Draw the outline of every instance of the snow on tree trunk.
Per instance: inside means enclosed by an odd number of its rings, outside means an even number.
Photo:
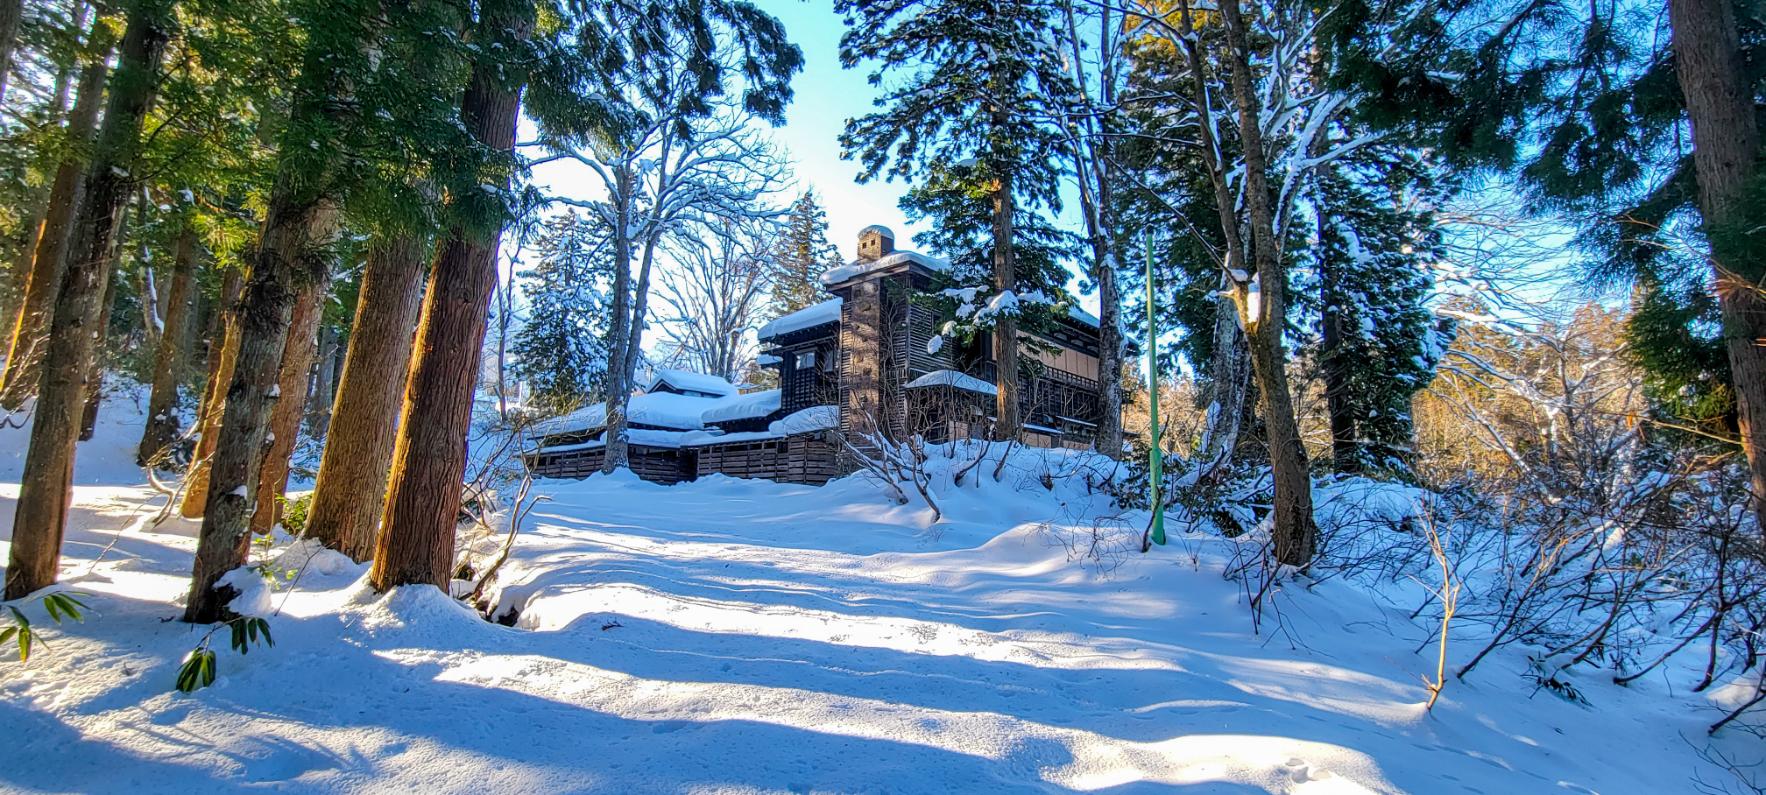
[[[258,534],[268,533],[279,517],[290,466],[290,460],[298,439],[308,397],[308,384],[317,344],[316,336],[328,283],[327,279],[305,280],[298,286],[276,381],[276,399],[269,419],[268,436],[259,470],[254,509],[250,522],[252,532]]]
[[[1201,440],[1197,448],[1197,480],[1209,478],[1231,462],[1241,435],[1248,395],[1250,364],[1244,335],[1240,327],[1237,308],[1230,299],[1223,297],[1217,300],[1213,330],[1214,345],[1208,372],[1208,407],[1205,414]]]
[[[1255,376],[1260,388],[1274,483],[1274,541],[1276,557],[1283,565],[1304,566],[1312,559],[1316,538],[1307,456],[1299,430],[1287,376],[1283,337],[1286,326],[1285,292],[1288,273],[1280,255],[1263,141],[1263,108],[1252,82],[1249,34],[1237,0],[1222,0],[1220,7],[1225,24],[1232,90],[1243,141],[1244,186],[1250,221],[1252,252],[1259,299],[1255,306],[1242,294],[1240,307]]]
[[[283,397],[278,381],[303,283],[324,281],[325,258],[315,252],[329,243],[337,227],[337,208],[328,197],[305,192],[296,195],[289,185],[279,184],[274,191],[259,245],[235,315],[238,342],[208,471],[202,525],[184,620],[191,623],[210,623],[228,618],[226,606],[234,594],[232,587],[218,584],[222,576],[246,562],[263,450],[273,409]],[[315,112],[309,99],[307,112]]]
[[[194,308],[193,295],[198,244],[194,230],[186,218],[174,243],[173,268],[166,305],[166,325],[155,353],[153,374],[147,406],[147,418],[142,438],[137,451],[137,464],[147,466],[163,463],[164,454],[177,438],[180,426],[177,414],[185,351],[189,343],[189,327]]]

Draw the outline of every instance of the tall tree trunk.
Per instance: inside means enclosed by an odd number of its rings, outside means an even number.
[[[1675,69],[1690,119],[1700,207],[1710,242],[1727,352],[1731,368],[1742,444],[1750,469],[1753,504],[1760,528],[1766,532],[1766,297],[1761,283],[1766,271],[1747,245],[1737,240],[1747,232],[1736,227],[1758,223],[1746,200],[1761,150],[1752,87],[1743,68],[1734,9],[1728,0],[1669,0],[1669,13]]]
[[[337,331],[321,319],[318,335],[318,348],[312,373],[307,413],[305,423],[312,438],[322,440],[326,437],[333,408],[336,375],[339,369],[341,354]]]
[[[1114,459],[1122,458],[1123,451],[1122,404],[1123,335],[1120,317],[1120,296],[1114,255],[1109,251],[1104,251],[1096,276],[1100,300],[1100,351],[1098,373],[1100,392],[1100,409],[1094,447],[1105,455]]]
[[[1335,471],[1346,474],[1358,472],[1361,464],[1360,447],[1355,416],[1351,405],[1350,364],[1340,348],[1344,339],[1343,330],[1344,294],[1341,282],[1341,263],[1321,244],[1320,249],[1323,253],[1319,260],[1321,331],[1320,359],[1332,444],[1332,461]],[[1329,220],[1320,213],[1317,219],[1319,241],[1324,241]]]
[[[610,198],[614,203],[618,226],[614,231],[614,267],[612,315],[610,326],[613,336],[609,346],[607,389],[604,414],[604,448],[602,472],[610,473],[627,465],[627,448],[624,442],[627,406],[631,390],[631,374],[624,365],[629,342],[632,295],[630,267],[631,240],[629,231],[631,225],[633,180],[628,158],[615,163],[615,195]]]
[[[424,301],[395,449],[383,519],[370,580],[378,591],[405,584],[431,584],[446,591],[450,578],[472,404],[487,321],[487,303],[496,283],[496,257],[500,228],[468,227],[458,220],[439,247],[434,271]],[[485,60],[475,64],[460,116],[467,130],[491,152],[512,153],[523,81],[520,71],[496,60],[499,53],[518,51],[530,33],[536,11],[532,0],[485,0],[478,24]],[[508,186],[509,173],[497,167],[477,180],[480,185]]]
[[[243,278],[239,269],[230,267],[224,276],[220,297],[211,320],[208,342],[208,359],[205,366],[204,388],[194,426],[197,441],[186,476],[180,514],[186,518],[200,518],[206,505],[209,462],[214,452],[225,399],[225,390],[231,381],[239,340],[235,309],[243,289]]]
[[[511,278],[499,285],[495,292],[498,305],[497,313],[498,329],[495,363],[495,387],[499,419],[508,417],[506,374],[508,337],[512,317],[514,280],[511,273]]]
[[[51,185],[37,186],[29,192],[27,203],[34,211],[24,227],[26,236],[14,260],[9,280],[12,292],[8,297],[4,319],[0,329],[9,334],[16,326],[19,313],[23,305],[25,290],[29,280],[35,251],[48,209],[48,201]],[[79,58],[71,58],[58,67],[53,86],[49,119],[56,123],[66,123],[67,106]],[[76,2],[69,30],[70,37],[86,29],[88,6],[83,2]],[[3,386],[3,373],[0,373],[0,386]],[[88,44],[97,43],[88,39]]]
[[[400,390],[406,381],[423,273],[423,244],[410,234],[377,239],[369,250],[336,399],[308,517],[308,534],[359,562],[371,558],[375,545],[375,530],[381,514],[398,425]]]
[[[10,375],[8,366],[12,349],[12,344],[25,304],[33,267],[35,250],[39,244],[49,207],[49,191],[47,187],[38,191],[31,197],[35,202],[35,209],[24,230],[25,238],[13,260],[8,279],[10,288],[6,315],[0,328],[6,335],[4,342],[5,350],[0,352],[9,355],[7,362],[0,364],[0,389],[4,388],[6,378]]]
[[[323,285],[328,266],[322,253],[337,226],[337,210],[328,197],[292,188],[293,173],[279,175],[252,268],[236,311],[237,351],[208,470],[202,527],[184,620],[191,623],[210,623],[228,618],[226,606],[234,595],[233,589],[215,586],[223,574],[245,563],[271,412],[280,399],[279,376],[299,294],[309,284]],[[309,113],[316,103],[308,99]]]
[[[1022,429],[1019,399],[1019,355],[1016,315],[1000,315],[995,317],[994,340],[996,364],[996,405],[997,419],[993,437],[998,440],[1017,440]],[[1013,200],[1011,175],[998,176],[999,182],[993,193],[993,274],[996,286],[1001,291],[1016,290],[1017,283],[1013,242]]]
[[[308,386],[316,348],[316,336],[328,282],[322,279],[301,284],[292,310],[275,388],[276,396],[269,420],[263,458],[259,466],[258,484],[255,494],[256,506],[251,515],[249,526],[254,534],[268,533],[281,515],[281,504],[291,467],[291,458],[300,434],[301,421],[308,401]]]
[[[147,407],[147,421],[137,452],[137,464],[163,468],[167,452],[179,436],[180,424],[178,416],[179,390],[183,380],[183,355],[189,340],[189,327],[194,308],[192,286],[194,281],[198,246],[194,230],[186,216],[174,244],[173,265],[166,305],[166,323],[155,354],[152,382]]]
[[[1245,170],[1245,193],[1250,217],[1253,260],[1261,296],[1256,307],[1240,304],[1254,373],[1262,393],[1263,416],[1270,452],[1274,490],[1274,543],[1277,560],[1286,565],[1305,566],[1312,558],[1316,539],[1307,456],[1294,411],[1286,370],[1286,354],[1284,349],[1286,269],[1278,253],[1280,241],[1276,239],[1261,124],[1263,111],[1252,83],[1248,31],[1237,0],[1221,0],[1221,15],[1225,23],[1233,95],[1238,111]]]
[[[209,399],[209,387],[220,368],[230,310],[237,302],[242,285],[241,271],[236,268],[225,268],[222,273],[220,285],[214,298],[210,299],[199,290],[193,288],[203,312],[202,348],[204,352],[203,377],[204,390],[199,399],[199,418]]]
[[[1213,350],[1209,365],[1207,393],[1209,400],[1200,441],[1197,447],[1197,481],[1213,477],[1231,462],[1242,434],[1249,390],[1250,363],[1244,334],[1240,326],[1239,310],[1231,299],[1222,298],[1217,301],[1213,331]]]
[[[0,0],[0,107],[4,107],[4,99],[8,86],[10,74],[16,60],[18,34],[22,25],[24,6],[23,0]]]
[[[1120,259],[1116,249],[1114,147],[1111,121],[1116,114],[1116,88],[1119,76],[1117,51],[1118,29],[1109,6],[1098,8],[1098,96],[1095,103],[1088,94],[1084,50],[1074,4],[1062,4],[1077,84],[1089,112],[1073,122],[1078,128],[1071,141],[1086,233],[1091,250],[1091,274],[1098,286],[1100,299],[1100,351],[1098,371],[1100,403],[1093,448],[1116,460],[1123,455],[1122,410],[1123,327],[1120,322],[1120,297],[1116,274]]]
[[[331,37],[309,41],[296,87],[268,207],[243,294],[234,313],[238,343],[207,475],[202,523],[184,620],[191,623],[210,623],[231,617],[227,605],[236,594],[232,588],[218,585],[220,578],[246,561],[271,414],[283,394],[278,383],[296,303],[302,290],[325,291],[330,269],[328,250],[338,227],[338,197],[341,175],[332,161],[311,162],[301,150],[320,143],[315,134],[330,136],[329,144],[355,123],[355,103],[340,100],[352,98],[354,87],[347,57],[376,38],[380,17],[322,13],[312,24],[329,28]],[[289,401],[304,398],[306,367],[298,369],[303,379]]]
[[[617,405],[617,411],[608,413],[607,428],[604,434],[604,460],[612,463],[604,465],[604,471],[627,466],[629,455],[627,408],[632,390],[636,384],[636,368],[642,353],[642,336],[647,320],[647,301],[650,290],[657,232],[653,231],[647,235],[640,258],[639,275],[634,286],[630,314],[621,354],[616,363],[625,387],[620,392],[609,395],[610,406]]]
[[[100,19],[92,28],[87,65],[82,70],[77,99],[67,122],[67,149],[57,169],[31,256],[25,292],[10,335],[5,369],[0,375],[0,405],[15,411],[36,388],[49,325],[67,263],[66,255],[74,229],[75,216],[85,188],[86,160],[84,152],[93,135],[104,94],[110,54],[116,39],[108,20]]]
[[[22,475],[3,599],[21,598],[56,581],[61,540],[71,494],[78,416],[98,308],[111,268],[112,239],[119,209],[128,197],[131,170],[137,162],[143,119],[156,94],[157,81],[167,35],[164,27],[170,10],[170,0],[142,0],[131,7],[117,71],[85,184],[71,247],[51,323],[30,444]]]
[[[147,244],[144,240],[138,253],[135,286],[140,300],[142,341],[143,347],[157,351],[164,330],[163,325],[164,319],[160,299],[160,279],[156,278]]]
[[[86,388],[77,439],[86,442],[93,437],[102,400],[109,327],[119,280],[115,271],[121,268],[123,245],[131,218],[130,205],[126,204],[119,213],[114,236],[116,244],[110,253],[109,259],[112,275],[107,280],[92,330],[92,347],[87,362]]]
[[[1240,307],[1244,304],[1247,289],[1235,272],[1248,260],[1233,188],[1227,176],[1234,168],[1225,161],[1214,123],[1197,124],[1200,141],[1199,153],[1206,164],[1226,251],[1213,330],[1214,349],[1209,368],[1209,403],[1201,440],[1197,448],[1199,463],[1193,479],[1198,482],[1216,477],[1235,454],[1244,423],[1250,366]],[[1179,41],[1196,97],[1209,98],[1212,94],[1188,4],[1181,6],[1181,20],[1186,34]],[[1210,103],[1202,108],[1204,120],[1216,118],[1215,108]]]
[[[202,402],[196,420],[197,444],[186,479],[179,513],[186,518],[201,518],[207,505],[211,462],[216,449],[228,390],[232,380],[241,340],[237,306],[243,291],[243,279],[237,270],[231,270],[224,285],[222,306],[218,307],[221,339],[218,345],[211,339],[211,359]]]

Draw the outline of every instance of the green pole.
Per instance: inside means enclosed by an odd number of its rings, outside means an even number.
[[[1163,521],[1162,498],[1162,453],[1160,443],[1159,404],[1159,369],[1157,360],[1155,294],[1153,263],[1153,234],[1150,226],[1145,229],[1146,291],[1147,316],[1146,321],[1146,340],[1149,381],[1150,442],[1149,461],[1152,519],[1149,536],[1152,543],[1163,545],[1167,542]]]

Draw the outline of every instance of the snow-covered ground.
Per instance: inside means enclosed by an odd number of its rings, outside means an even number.
[[[1422,712],[1434,651],[1400,605],[1341,580],[1283,591],[1262,635],[1254,634],[1240,586],[1220,576],[1236,541],[1190,536],[1146,556],[1106,550],[1101,563],[1071,552],[1111,510],[1075,478],[1057,479],[1069,459],[1010,466],[998,484],[938,487],[945,520],[933,526],[925,507],[898,507],[858,478],[815,488],[721,478],[666,488],[620,476],[544,484],[495,597],[520,613],[515,627],[497,626],[428,587],[375,595],[361,584],[365,568],[301,544],[281,548],[283,566],[302,570],[296,586],[269,594],[276,645],[239,656],[220,643],[220,680],[191,695],[171,690],[179,659],[207,629],[177,623],[197,527],[179,518],[149,526],[161,502],[130,463],[142,416],[128,401],[111,402],[96,440],[82,445],[62,579],[93,607],[87,622],[44,630],[50,644],[25,663],[0,661],[0,790],[185,792],[260,788],[448,792],[589,791],[994,792],[999,791],[1657,793],[1693,791],[1692,778],[1726,780],[1694,751],[1715,711],[1654,678],[1623,689],[1593,676],[1578,682],[1588,706],[1532,691],[1520,652],[1502,651],[1468,683],[1451,682],[1432,714]],[[0,430],[0,538],[8,539],[26,433]],[[1129,541],[1104,522],[1106,545]]]

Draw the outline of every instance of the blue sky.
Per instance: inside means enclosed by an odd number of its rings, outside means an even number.
[[[875,91],[866,80],[866,70],[842,70],[838,60],[838,42],[844,27],[830,0],[756,0],[758,5],[782,21],[792,42],[804,50],[805,68],[792,82],[796,97],[787,112],[786,124],[769,132],[792,161],[797,191],[813,187],[827,208],[830,239],[847,259],[853,257],[858,230],[874,222],[886,225],[897,233],[899,245],[911,248],[910,235],[924,228],[909,223],[896,204],[907,185],[877,180],[865,185],[857,184],[858,163],[841,160],[838,138],[846,120],[870,112]],[[536,170],[536,179],[558,195],[592,199],[602,193],[597,179],[585,168],[577,164],[555,163]]]
[[[791,40],[803,50],[806,66],[793,83],[795,98],[783,127],[775,131],[776,139],[789,151],[795,163],[799,183],[815,189],[827,205],[830,237],[845,256],[852,256],[858,230],[871,223],[881,223],[895,230],[902,246],[911,246],[907,238],[920,227],[910,225],[896,203],[907,186],[900,182],[888,183],[880,179],[864,185],[857,184],[858,163],[841,160],[838,139],[846,120],[870,112],[876,91],[866,80],[866,69],[842,70],[838,58],[838,43],[844,27],[830,0],[756,0],[758,5],[783,21]]]

